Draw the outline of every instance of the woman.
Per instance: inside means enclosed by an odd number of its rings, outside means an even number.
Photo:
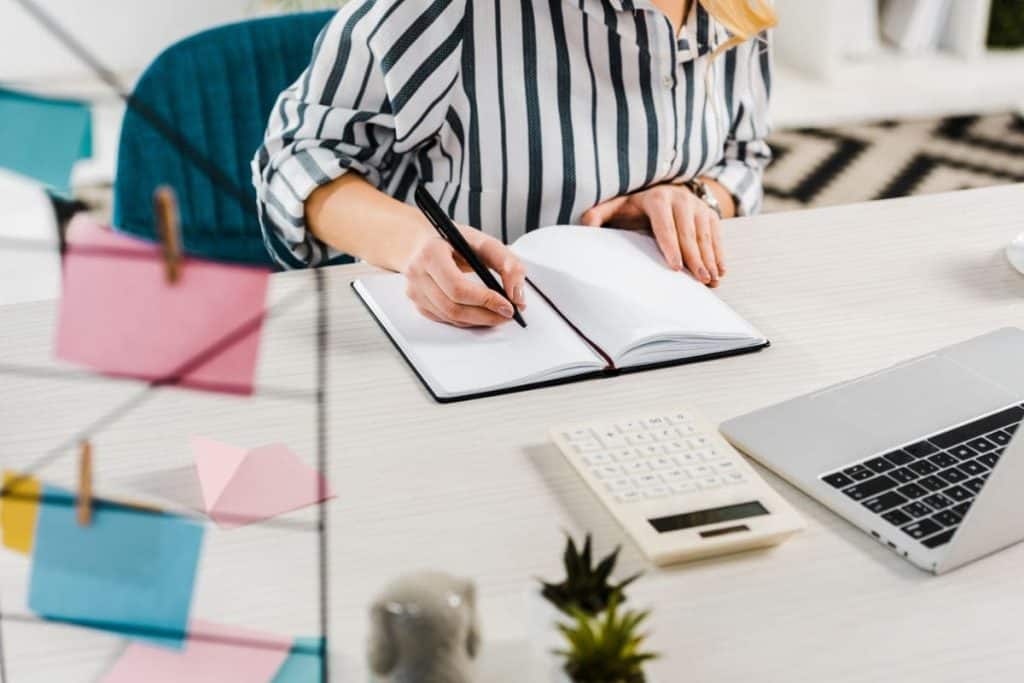
[[[726,272],[718,219],[757,212],[761,198],[761,175],[771,153],[764,141],[770,72],[763,31],[774,23],[774,13],[762,0],[350,0],[318,38],[311,67],[278,99],[265,140],[253,163],[265,243],[283,267],[316,266],[344,252],[408,276],[408,295],[425,317],[461,326],[497,325],[513,315],[507,300],[462,275],[457,257],[410,201],[416,184],[421,182],[462,227],[472,246],[501,277],[512,302],[524,304],[524,267],[505,245],[534,228],[559,223],[651,229],[668,266],[715,287]]]

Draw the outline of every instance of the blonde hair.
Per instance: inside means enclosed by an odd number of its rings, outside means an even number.
[[[706,12],[728,29],[732,36],[729,40],[717,48],[716,54],[729,49],[755,36],[761,32],[776,25],[778,21],[776,13],[767,0],[698,0]]]

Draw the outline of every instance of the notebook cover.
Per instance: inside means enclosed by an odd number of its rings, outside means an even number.
[[[436,402],[446,404],[522,392],[594,379],[682,365],[757,352],[770,346],[770,341],[754,346],[706,354],[679,359],[622,368],[608,368],[598,371],[592,371],[557,379],[528,383],[500,389],[491,390],[451,397],[442,397],[437,395],[415,365],[392,336],[383,323],[376,315],[355,286],[357,279],[349,283],[356,295],[426,390]]]

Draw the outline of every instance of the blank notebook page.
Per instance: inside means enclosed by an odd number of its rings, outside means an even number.
[[[514,244],[513,251],[525,262],[529,279],[554,302],[561,312],[616,361],[628,352],[656,339],[687,339],[699,350],[702,340],[755,340],[763,337],[708,289],[687,273],[674,271],[666,266],[653,238],[631,231],[574,226],[556,226],[529,233]]]
[[[406,295],[406,278],[399,274],[381,274],[362,278],[355,284],[367,304],[411,362],[440,397],[500,389],[528,382],[546,381],[606,367],[605,361],[584,342],[532,288],[526,287],[526,308],[521,312],[529,327],[523,329],[512,320],[493,328],[461,328],[429,320],[420,313]]]

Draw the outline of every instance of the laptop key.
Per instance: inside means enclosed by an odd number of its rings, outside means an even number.
[[[922,499],[924,503],[925,503],[937,510],[941,510],[954,504],[953,501],[940,494],[933,494]]]
[[[929,548],[933,549],[947,543],[952,537],[955,529],[949,529],[939,534],[935,535],[923,540],[922,544]]]
[[[932,509],[920,502],[913,502],[901,508],[903,511],[916,518],[924,517],[933,513]]]
[[[906,465],[914,460],[916,456],[905,450],[898,450],[885,454],[883,457],[898,466]]]
[[[934,453],[940,450],[934,445],[927,441],[921,441],[907,446],[905,446],[902,450],[917,458],[921,458]],[[896,463],[900,465],[905,463]]]
[[[978,453],[965,444],[962,444],[949,449],[948,452],[961,460],[970,459]]]
[[[952,467],[951,468],[941,471],[938,476],[940,476],[951,484],[956,484],[965,480],[969,477],[958,468]]]
[[[883,474],[867,481],[860,482],[844,490],[845,494],[855,500],[862,500],[879,494],[896,487],[898,485],[896,481]]]
[[[908,483],[918,478],[917,474],[905,467],[899,467],[888,472],[887,475],[901,483]]]
[[[928,476],[921,479],[916,482],[933,492],[946,488],[948,485],[945,481],[933,475],[932,476]]]
[[[1001,446],[1005,446],[1009,444],[1012,438],[1011,434],[1005,431],[998,431],[991,434],[987,435],[987,439]]]
[[[872,478],[875,473],[863,465],[854,465],[843,470],[842,473],[855,480],[856,481],[861,481]]]
[[[904,526],[902,530],[911,537],[917,539],[921,539],[931,535],[942,530],[941,526],[935,522],[929,519],[920,519],[912,523]]]
[[[962,518],[952,510],[946,510],[941,511],[937,514],[933,515],[931,519],[939,523],[945,527],[955,526],[959,524]]]
[[[908,523],[912,521],[912,517],[907,513],[897,509],[898,510],[891,510],[882,515],[883,519],[884,519],[891,524],[898,527]]]
[[[977,438],[967,443],[971,448],[980,453],[985,453],[995,449],[998,446],[984,438]]]
[[[866,462],[865,465],[873,471],[880,474],[894,468],[893,464],[883,457],[876,457]]]
[[[889,491],[877,497],[867,500],[862,503],[866,508],[878,514],[886,511],[908,502],[902,495],[892,491]]]
[[[963,486],[971,491],[976,495],[979,493],[984,485],[984,480],[980,478],[975,478],[963,483]]]
[[[951,467],[957,464],[958,460],[949,454],[944,452],[940,452],[927,458],[928,461],[940,468],[946,468]]]
[[[955,502],[961,502],[969,500],[975,496],[968,490],[959,485],[955,485],[943,491],[943,495],[949,498]]]
[[[922,476],[928,475],[938,471],[938,467],[937,467],[926,460],[919,460],[908,465],[908,468]]]
[[[985,473],[989,469],[975,460],[969,460],[962,462],[959,466],[960,469],[969,475],[976,476]]]
[[[962,517],[966,514],[972,503],[973,499],[958,504],[951,509]]]
[[[915,483],[910,483],[898,488],[897,491],[909,499],[914,499],[919,498],[928,494],[928,490]]]
[[[1000,457],[1000,453],[994,452],[989,452],[991,453],[986,453],[978,457],[977,460],[988,466],[990,468],[994,468]]]
[[[822,476],[822,480],[834,488],[841,489],[855,482],[849,477],[841,472],[837,472]]]

